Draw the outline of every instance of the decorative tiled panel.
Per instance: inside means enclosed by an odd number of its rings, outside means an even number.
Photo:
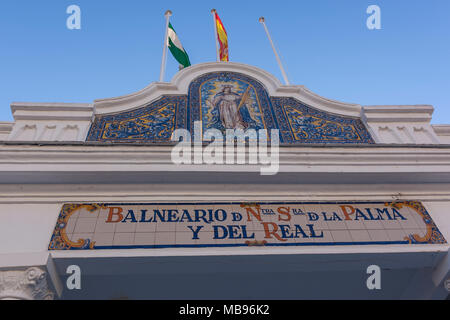
[[[420,202],[408,201],[395,203],[351,202],[338,203],[316,202],[312,203],[298,202],[232,203],[168,203],[130,204],[66,204],[62,209],[49,245],[49,250],[73,250],[200,247],[291,246],[379,245],[388,245],[443,244],[447,243],[425,208]]]
[[[362,121],[358,119],[334,115],[311,108],[292,98],[272,98],[272,100],[277,118],[280,125],[280,132],[285,141],[292,143],[327,143],[350,144],[373,144],[374,142]]]
[[[184,96],[166,96],[144,108],[113,115],[98,116],[95,120],[88,135],[87,141],[111,142],[120,143],[137,143],[141,142],[150,143],[162,143],[170,141],[173,131],[177,129],[186,127],[185,118],[186,120],[187,98]]]
[[[276,129],[277,127],[272,111],[271,101],[264,87],[257,81],[243,74],[227,72],[210,73],[200,77],[192,82],[189,89],[190,123],[191,129],[195,121],[202,121],[203,132],[209,129],[217,129],[225,133],[225,129],[253,129],[257,130],[264,129]]]
[[[169,143],[174,130],[178,128],[188,129],[194,136],[194,122],[201,122],[202,132],[211,129],[216,129],[224,133],[229,129],[255,130],[268,129],[280,129],[280,143],[285,144],[319,143],[324,144],[330,143],[339,144],[370,144],[375,143],[366,128],[360,119],[330,114],[310,107],[292,98],[270,98],[264,86],[254,79],[242,74],[229,72],[216,72],[203,75],[191,82],[189,89],[188,96],[166,96],[148,106],[136,110],[105,116],[98,116],[95,120],[88,135],[87,141],[92,141],[118,143]]]

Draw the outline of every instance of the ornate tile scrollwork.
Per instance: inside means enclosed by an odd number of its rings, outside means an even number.
[[[280,127],[280,131],[286,141],[293,144],[298,143],[316,143],[359,144],[373,144],[374,142],[366,128],[360,119],[340,116],[328,113],[311,108],[292,98],[272,98],[272,100]]]
[[[447,244],[446,240],[431,217],[426,209],[422,203],[417,201],[406,201],[402,202],[387,203],[386,206],[391,206],[400,209],[404,207],[408,207],[414,210],[422,219],[426,226],[427,231],[425,235],[421,236],[417,234],[411,234],[404,239],[411,244]]]
[[[184,96],[165,96],[159,100],[145,107],[135,110],[118,114],[97,117],[88,135],[87,141],[123,143],[164,143],[170,141],[173,131],[179,128],[185,128],[185,122],[186,104],[187,98]]]
[[[100,209],[104,207],[100,204],[72,204],[68,205],[65,205],[62,209],[53,233],[48,249],[53,250],[90,249],[94,248],[95,244],[88,239],[77,239],[76,242],[70,240],[66,232],[66,228],[69,220],[77,211],[83,208],[87,209],[90,212],[95,212]]]
[[[209,129],[218,129],[224,133],[228,129],[258,130],[263,129],[280,129],[280,144],[373,144],[374,142],[365,126],[360,119],[335,115],[312,108],[293,98],[269,97],[266,89],[260,82],[243,74],[231,72],[213,72],[201,76],[191,82],[187,96],[164,96],[159,100],[139,109],[106,116],[97,116],[89,132],[87,141],[115,143],[157,143],[161,144],[170,143],[173,131],[179,128],[187,129],[193,133],[194,123],[201,120],[203,133]]]

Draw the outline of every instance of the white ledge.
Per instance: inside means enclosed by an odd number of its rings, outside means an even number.
[[[0,145],[0,181],[6,183],[148,183],[189,181],[193,183],[252,183],[296,183],[300,181],[305,184],[368,183],[431,183],[450,183],[450,147],[422,148],[409,147],[401,148],[373,148],[369,147],[351,148],[344,147],[338,148],[318,147],[280,148],[280,173],[269,177],[260,175],[261,165],[190,165],[182,166],[173,164],[171,160],[172,147],[94,146],[36,146]]]
[[[363,118],[368,122],[425,122],[429,123],[431,121],[434,111],[434,107],[430,105],[380,105],[376,106],[363,106]]]
[[[432,127],[437,135],[440,136],[450,136],[450,125],[433,125]]]
[[[0,134],[8,134],[12,131],[14,124],[13,122],[0,122]]]
[[[11,109],[15,120],[73,120],[80,121],[91,120],[94,108],[92,104],[72,103],[40,103],[18,102],[13,102],[11,105]]]

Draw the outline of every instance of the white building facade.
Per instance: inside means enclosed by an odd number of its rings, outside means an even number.
[[[13,103],[11,107],[15,122],[0,124],[0,299],[447,299],[449,292],[450,264],[448,239],[450,235],[450,125],[430,125],[434,108],[427,105],[401,106],[364,106],[339,102],[320,97],[302,86],[284,86],[271,74],[254,67],[235,63],[204,63],[180,71],[170,83],[154,83],[139,92],[126,96],[95,101],[89,104],[41,103]],[[176,129],[193,130],[198,122],[202,131],[234,129],[279,130],[279,173],[261,176],[259,164],[176,164],[171,160],[175,143],[171,140]],[[78,266],[81,273],[81,290],[70,290],[66,284],[68,266]],[[373,265],[381,268],[381,289],[369,290],[367,268]]]

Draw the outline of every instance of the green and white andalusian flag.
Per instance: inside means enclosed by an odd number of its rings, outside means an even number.
[[[168,37],[168,46],[175,59],[178,61],[180,65],[184,68],[191,66],[190,60],[188,55],[181,44],[181,43],[174,29],[170,23],[169,22]]]

